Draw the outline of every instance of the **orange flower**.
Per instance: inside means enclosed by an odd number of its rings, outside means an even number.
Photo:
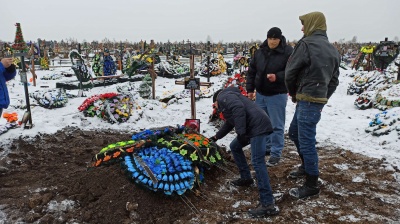
[[[193,134],[185,134],[183,135],[187,138],[192,138],[193,136]]]
[[[118,151],[113,154],[113,158],[118,158],[116,157],[120,156],[121,152],[119,151]]]
[[[106,155],[103,160],[105,162],[111,159],[111,157],[112,156]]]
[[[204,140],[202,144],[205,146],[206,146],[210,143],[208,141]]]
[[[11,123],[17,121],[18,119],[18,114],[16,112],[10,113],[5,112],[3,115],[3,116],[7,121],[7,122]]]
[[[194,145],[198,147],[200,146],[199,142],[194,142]]]
[[[98,165],[99,167],[102,161],[101,159],[99,160],[97,160],[94,164],[94,166],[98,167]]]

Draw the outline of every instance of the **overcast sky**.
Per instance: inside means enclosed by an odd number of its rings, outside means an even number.
[[[111,0],[107,1],[101,0],[92,1],[88,0],[19,0],[14,2],[6,1],[2,3],[0,17],[0,40],[7,41],[14,41],[16,28],[15,23],[20,22],[25,41],[41,39],[54,40],[73,38],[79,41],[101,41],[106,38],[111,40],[122,41],[128,40],[134,42],[142,40],[173,41],[189,40],[194,41],[206,41],[209,35],[213,42],[249,41],[254,40],[265,40],[268,29],[275,26],[281,28],[288,40],[300,39],[302,35],[299,16],[310,12],[317,11],[323,12],[327,18],[328,36],[331,42],[343,39],[347,41],[356,36],[359,42],[377,42],[387,37],[392,41],[396,36],[400,38],[400,0],[253,0]]]

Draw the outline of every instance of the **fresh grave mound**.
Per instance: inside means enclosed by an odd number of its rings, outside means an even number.
[[[119,142],[111,144],[104,148],[92,158],[94,162],[88,167],[90,168],[119,163],[127,177],[135,183],[155,192],[161,192],[167,195],[176,194],[181,195],[188,191],[193,190],[195,184],[199,187],[204,180],[204,169],[211,169],[213,166],[226,169],[222,167],[223,161],[218,146],[203,135],[195,133],[188,133],[183,126],[177,127],[168,127],[157,129],[150,129],[137,133],[132,136],[132,140]]]

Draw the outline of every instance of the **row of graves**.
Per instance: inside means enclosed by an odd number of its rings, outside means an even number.
[[[365,110],[371,108],[376,108],[382,111],[373,117],[365,131],[375,136],[386,135],[393,131],[397,131],[400,140],[400,65],[399,44],[386,39],[376,46],[368,46],[364,51],[367,62],[374,70],[368,71],[357,71],[352,74],[353,80],[349,85],[347,90],[347,94],[352,95],[357,95],[354,105],[361,110]]]
[[[92,61],[86,60],[79,49],[70,51],[69,56],[71,64],[72,73],[51,74],[43,76],[42,80],[56,81],[56,88],[51,89],[43,84],[43,89],[30,93],[28,88],[37,77],[34,73],[34,69],[28,67],[25,59],[32,57],[33,53],[23,39],[21,28],[18,23],[15,43],[12,47],[12,57],[17,58],[16,62],[25,94],[25,105],[15,109],[26,110],[21,120],[15,112],[6,112],[3,116],[9,122],[0,128],[0,134],[15,128],[21,127],[25,129],[30,129],[35,127],[31,112],[31,100],[35,101],[41,107],[54,110],[65,107],[70,98],[83,97],[82,104],[76,109],[86,117],[90,117],[114,124],[127,122],[135,111],[141,109],[136,101],[143,99],[160,101],[168,105],[181,98],[190,98],[191,106],[191,116],[180,125],[148,129],[142,128],[140,132],[132,133],[131,139],[106,145],[94,155],[88,169],[119,164],[129,180],[150,190],[168,195],[179,195],[185,200],[184,194],[192,192],[202,195],[198,188],[204,180],[204,171],[213,168],[218,168],[235,175],[228,167],[223,157],[224,151],[216,144],[200,133],[200,120],[196,118],[196,100],[202,97],[211,97],[215,91],[211,88],[210,76],[227,76],[224,88],[232,85],[237,86],[245,93],[244,73],[247,65],[242,59],[241,72],[233,76],[228,74],[231,65],[227,64],[222,55],[217,53],[212,59],[211,54],[206,55],[205,59],[195,63],[196,49],[190,47],[189,58],[189,66],[173,58],[162,61],[155,48],[148,47],[142,54],[136,55],[124,54],[123,69],[118,70],[117,65],[110,56],[110,51],[105,48],[99,58]],[[181,93],[156,97],[155,90],[155,83],[158,76],[175,79],[175,85],[183,85],[185,90]],[[92,90],[119,83],[116,92],[111,92],[86,96],[87,90]],[[209,119],[224,120],[215,110]],[[79,90],[77,95],[67,93],[71,90]],[[200,82],[200,76],[207,77],[207,82]],[[27,80],[28,72],[32,72],[32,80]],[[66,78],[75,79],[70,81],[60,81]],[[138,89],[135,82],[140,82]]]
[[[392,62],[394,57],[398,54],[398,43],[393,41],[389,41],[387,37],[385,40],[380,42],[380,43],[375,45],[371,43],[367,44],[368,45],[361,46],[357,54],[352,62],[351,68],[357,70],[366,71],[370,71],[378,69],[379,70],[383,70]]]
[[[65,83],[57,83],[57,88],[71,89],[84,88],[110,85],[121,82],[133,81],[139,81],[143,79],[145,74],[149,74],[149,71],[154,71],[157,76],[172,78],[180,78],[190,76],[190,67],[187,63],[182,62],[180,58],[167,58],[162,61],[159,52],[154,48],[148,48],[141,54],[136,54],[132,55],[127,50],[123,55],[122,60],[119,67],[110,54],[109,49],[105,48],[102,52],[96,53],[93,60],[86,60],[81,54],[79,49],[71,51],[69,55],[72,64],[72,68],[78,80],[72,81]],[[231,74],[233,70],[231,63],[225,60],[222,54],[215,54],[215,57],[207,56],[203,58],[196,49],[193,49],[193,55],[197,57],[197,61],[194,65],[194,70],[195,76],[201,76],[205,77],[216,76],[223,74]],[[119,69],[120,74],[116,75]]]
[[[353,62],[354,64],[355,59],[359,54],[364,44],[351,42],[344,43],[334,42],[333,44],[341,55],[341,65],[342,69],[349,70],[353,67]]]

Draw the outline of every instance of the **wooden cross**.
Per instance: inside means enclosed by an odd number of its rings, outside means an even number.
[[[29,54],[31,58],[31,66],[30,70],[32,74],[33,84],[33,86],[36,86],[36,82],[37,76],[35,72],[35,68],[34,61],[35,58],[34,53],[34,43],[31,42],[31,44]]]
[[[195,95],[195,91],[196,89],[200,89],[200,86],[206,86],[208,87],[212,85],[212,83],[208,82],[200,82],[200,79],[194,77],[194,54],[191,54],[190,57],[190,77],[185,79],[181,81],[175,81],[175,84],[180,85],[184,85],[185,87],[185,89],[190,89],[191,93],[191,119],[196,119],[196,112]]]
[[[155,71],[154,70],[154,61],[155,59],[153,55],[152,60],[150,67],[148,69],[149,74],[151,75],[152,81],[152,99],[155,99],[155,80],[157,77],[157,75]]]
[[[167,44],[166,51],[166,60],[168,61],[169,60],[169,56],[171,52],[171,42],[170,44],[169,39]]]
[[[120,51],[118,57],[116,57],[118,60],[118,66],[120,71],[122,72],[123,71],[122,64],[123,53],[124,55],[123,50],[124,50],[121,40],[120,42],[119,49]]]
[[[210,82],[210,65],[211,49],[211,44],[209,40],[207,43],[207,54],[206,52],[207,56],[207,82]]]

